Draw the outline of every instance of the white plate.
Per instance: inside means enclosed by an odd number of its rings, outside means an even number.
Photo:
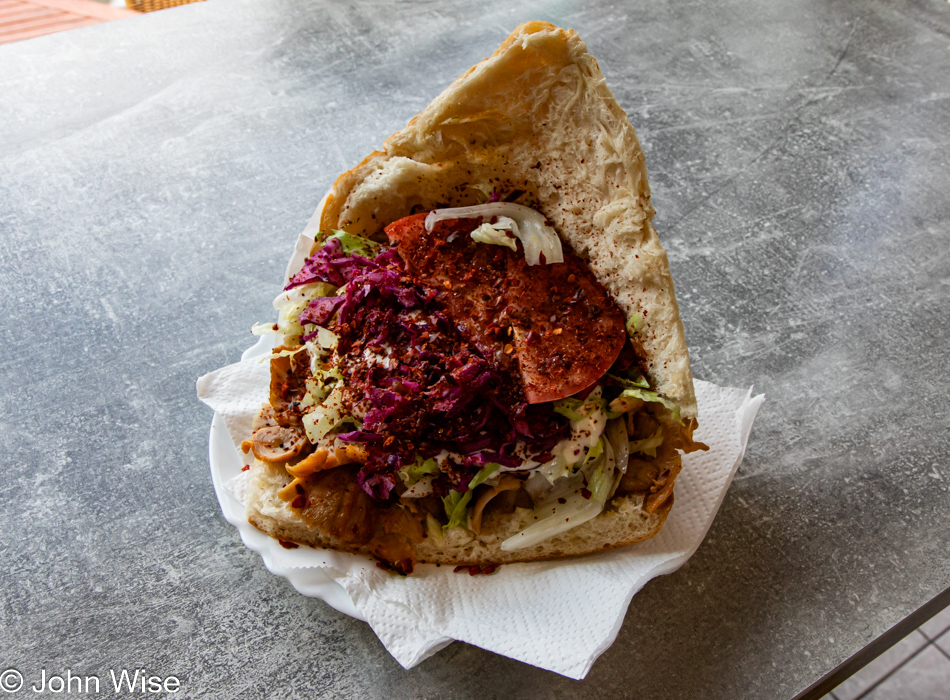
[[[265,567],[271,572],[288,580],[300,594],[321,599],[338,611],[360,620],[366,621],[343,588],[330,577],[325,569],[304,566],[292,567],[277,565],[276,560],[286,561],[292,553],[284,550],[278,541],[259,531],[247,521],[244,506],[225,485],[240,474],[244,463],[229,434],[221,417],[215,412],[211,427],[209,442],[209,458],[214,489],[225,519],[237,528],[245,545],[262,556]],[[261,356],[270,352],[272,345],[272,337],[262,337],[256,345],[245,351],[241,360]]]

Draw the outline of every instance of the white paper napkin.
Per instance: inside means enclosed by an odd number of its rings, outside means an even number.
[[[710,451],[686,455],[676,483],[674,506],[658,536],[643,543],[606,552],[558,561],[503,565],[492,575],[471,576],[447,566],[419,565],[411,577],[403,577],[381,570],[367,557],[302,547],[288,551],[257,531],[239,516],[242,477],[232,478],[227,489],[218,488],[228,477],[242,474],[236,451],[230,458],[236,463],[230,474],[215,465],[215,452],[212,448],[212,468],[222,508],[250,547],[261,553],[269,570],[289,578],[302,593],[326,599],[339,609],[349,609],[332,599],[334,581],[346,592],[360,617],[366,620],[390,653],[408,670],[456,639],[576,679],[584,678],[598,656],[610,646],[617,635],[632,596],[652,578],[676,570],[694,553],[705,536],[745,451],[754,417],[765,396],[696,380],[700,425],[694,437],[710,446]],[[249,436],[251,421],[267,395],[269,364],[260,358],[269,348],[261,343],[241,361],[198,379],[198,397],[216,411],[215,421],[223,420],[235,446]]]
[[[411,668],[457,639],[575,679],[584,678],[595,660],[614,642],[632,597],[653,577],[677,570],[697,549],[712,522],[745,451],[753,420],[765,396],[696,380],[700,424],[694,438],[709,445],[711,450],[684,456],[683,469],[676,481],[674,505],[660,533],[647,542],[598,554],[556,561],[504,565],[491,575],[470,576],[447,566],[418,565],[412,576],[403,577],[381,570],[367,557],[305,547],[288,550],[250,525],[243,513],[244,461],[237,447],[250,435],[252,420],[268,397],[269,363],[264,359],[274,345],[271,335],[243,354],[242,361],[201,377],[197,382],[198,397],[216,411],[212,426],[211,465],[216,492],[225,517],[239,529],[243,541],[261,555],[269,571],[286,578],[304,595],[322,598],[337,609],[367,621],[387,649],[405,669]],[[325,197],[297,241],[284,278],[297,273],[311,249]],[[231,443],[214,432],[223,424]]]

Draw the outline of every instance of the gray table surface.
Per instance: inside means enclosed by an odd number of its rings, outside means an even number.
[[[950,327],[950,5],[945,0],[834,2],[812,0],[691,2],[483,3],[453,0],[413,3],[213,0],[204,3],[0,47],[0,455],[0,662],[35,682],[41,670],[106,675],[109,669],[140,668],[181,678],[185,697],[500,697],[789,698],[950,586],[948,390]],[[579,30],[634,124],[647,155],[660,234],[670,255],[697,378],[766,392],[747,456],[703,546],[681,571],[652,581],[634,599],[617,640],[580,684],[459,642],[407,673],[392,660],[368,627],[298,593],[266,569],[219,514],[206,461],[210,411],[195,399],[195,378],[240,357],[253,322],[266,319],[293,242],[335,176],[361,159],[520,23],[541,18]]]

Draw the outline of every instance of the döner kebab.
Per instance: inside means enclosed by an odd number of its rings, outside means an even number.
[[[641,541],[658,533],[671,507],[682,452],[705,448],[691,437],[698,421],[688,354],[665,253],[653,227],[643,154],[628,119],[614,100],[595,61],[574,32],[535,22],[520,26],[495,53],[462,76],[383,147],[337,180],[317,214],[320,230],[310,254],[275,301],[279,321],[254,327],[256,332],[277,334],[271,365],[270,397],[243,449],[253,456],[246,509],[250,523],[283,542],[369,554],[403,574],[420,562],[486,566],[588,553]]]

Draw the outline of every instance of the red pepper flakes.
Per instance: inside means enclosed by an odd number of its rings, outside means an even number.
[[[464,565],[456,566],[453,573],[459,573],[467,571],[471,576],[480,575],[489,575],[495,572],[499,568],[499,564],[487,564],[483,565]]]
[[[295,549],[299,547],[299,545],[295,543],[281,540],[279,540],[279,544],[286,549]]]
[[[562,497],[561,497],[557,499],[557,500],[559,504],[566,504],[566,498]]]
[[[407,558],[396,562],[390,562],[386,560],[380,560],[376,562],[376,567],[386,571],[392,571],[400,575],[405,576],[411,575],[414,569],[414,564],[412,560]]]
[[[309,505],[309,501],[305,495],[299,495],[292,501],[291,506],[295,508],[301,509],[305,508]]]
[[[243,471],[247,471],[250,469],[250,465],[244,465],[241,470],[243,473]]]
[[[405,576],[412,575],[414,568],[414,563],[411,558],[407,558],[394,563],[392,566],[393,570],[399,574]]]
[[[586,488],[582,488],[580,492],[582,496],[586,499],[590,499],[592,495],[592,492]]]

